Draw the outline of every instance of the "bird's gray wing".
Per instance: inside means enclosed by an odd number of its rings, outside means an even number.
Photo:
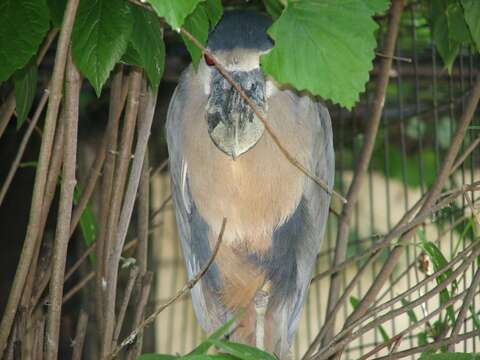
[[[189,174],[188,165],[183,156],[183,146],[184,116],[193,113],[186,110],[188,97],[192,96],[189,72],[190,68],[184,72],[172,97],[167,113],[166,136],[169,154],[169,159],[172,195],[176,214],[176,220],[188,277],[191,280],[209,260],[211,253],[210,245],[208,240],[209,228],[198,212],[189,190],[188,184]],[[192,289],[192,301],[198,321],[205,331],[211,331],[226,321],[226,314],[215,293],[220,287],[220,278],[217,266],[213,263],[203,277]],[[198,92],[195,96],[201,96]]]
[[[329,212],[330,196],[317,184],[309,177],[306,181],[302,197],[297,207],[286,222],[277,228],[273,235],[273,264],[282,264],[271,267],[273,283],[281,284],[279,290],[283,295],[277,296],[283,299],[281,318],[278,323],[284,332],[280,337],[281,346],[285,351],[290,345],[299,321],[301,309],[306,296],[312,273],[324,234],[327,217]],[[312,140],[309,151],[309,160],[305,165],[327,184],[329,188],[333,188],[334,172],[334,158],[332,130],[330,117],[326,107],[306,95],[300,96],[290,92],[284,100],[292,102],[288,105],[296,116],[295,122],[305,122],[301,125],[311,130]]]

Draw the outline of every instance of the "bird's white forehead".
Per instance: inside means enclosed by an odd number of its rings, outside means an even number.
[[[228,72],[239,71],[251,71],[260,68],[260,56],[268,52],[268,50],[261,51],[248,49],[232,49],[234,50],[223,51],[219,50],[211,53]],[[204,85],[205,94],[209,94],[211,89],[210,88],[211,78],[214,72],[218,70],[213,66],[208,66],[203,58],[200,64],[199,72],[203,74],[203,80],[202,81]],[[267,89],[267,98],[269,97],[278,91],[277,84],[267,76],[267,83],[266,81]]]

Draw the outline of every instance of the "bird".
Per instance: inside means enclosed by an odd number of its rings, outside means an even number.
[[[266,130],[265,125],[232,85],[226,80],[215,66],[215,58],[241,87],[267,121],[287,152],[332,189],[334,178],[334,154],[331,121],[327,106],[306,91],[298,92],[288,85],[282,85],[263,73],[260,64],[260,56],[269,52],[275,44],[266,32],[273,22],[268,15],[248,10],[225,11],[217,26],[210,31],[206,47],[213,56],[205,54],[197,66],[191,65],[182,73],[169,105],[166,124],[166,137],[168,150],[172,193],[178,231],[188,278],[192,279],[209,260],[220,234],[223,217],[226,222],[221,244],[212,264],[192,289],[192,301],[197,320],[205,331],[212,331],[228,321],[241,309],[245,312],[238,320],[230,339],[272,352],[282,359],[291,358],[290,350],[326,226],[331,196],[309,176],[293,165]]]

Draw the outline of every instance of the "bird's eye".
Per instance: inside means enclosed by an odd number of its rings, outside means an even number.
[[[208,66],[214,66],[215,64],[215,62],[212,57],[211,57],[207,54],[205,52],[204,57],[205,61]]]

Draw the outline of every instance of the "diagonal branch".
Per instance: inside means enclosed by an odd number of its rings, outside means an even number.
[[[390,21],[388,31],[386,38],[385,51],[386,57],[382,59],[381,63],[380,72],[376,85],[376,89],[372,112],[366,131],[364,144],[357,160],[353,179],[347,195],[347,203],[343,208],[342,214],[338,224],[336,243],[333,265],[337,265],[345,261],[346,257],[348,238],[349,226],[358,198],[361,188],[364,182],[368,167],[373,151],[384,106],[387,88],[389,81],[392,64],[392,58],[394,54],[402,12],[405,4],[405,0],[394,0],[392,4],[390,12]],[[332,274],[331,278],[327,308],[325,313],[330,314],[336,304],[339,297],[341,282],[340,274]],[[323,340],[324,344],[332,338],[336,316],[328,315],[333,317],[330,326],[326,328],[326,333]],[[306,355],[309,356],[313,351],[314,348],[312,345]],[[318,341],[314,341],[313,345],[318,345]]]

